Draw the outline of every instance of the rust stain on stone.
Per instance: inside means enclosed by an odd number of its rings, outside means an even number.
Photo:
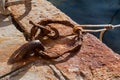
[[[28,67],[24,70],[16,74],[14,74],[14,77],[11,73],[9,76],[10,76],[8,80],[14,80],[18,79],[21,80],[25,80],[29,78],[35,80],[33,79],[42,80],[57,80],[61,79],[61,76],[53,71],[49,66],[50,64],[54,65],[56,70],[59,71],[60,75],[62,75],[62,78],[68,80],[102,80],[113,79],[111,80],[117,79],[119,80],[120,78],[120,55],[115,54],[114,52],[101,42],[95,37],[93,35],[89,34],[85,34],[83,37],[83,40],[82,45],[79,51],[75,53],[68,53],[57,59],[49,60],[43,60],[43,58],[38,56],[34,58],[31,57],[27,59],[23,58],[24,60],[20,62],[10,65],[7,64],[8,60],[10,57],[14,52],[15,51],[25,43],[25,42],[23,39],[17,42],[10,44],[4,49],[0,49],[0,63],[3,64],[4,64],[1,69],[0,76],[17,68],[24,65],[24,61],[26,63],[30,61],[36,61],[29,67]],[[20,17],[25,11],[25,5],[23,4],[16,5],[10,6],[11,10],[11,12],[19,25],[20,25],[28,31],[26,32],[30,32],[32,25],[29,24],[30,19],[36,23],[37,23],[42,20],[47,18],[47,19],[66,20],[73,22],[75,24],[70,18],[61,12],[45,0],[32,0],[33,7],[29,14],[27,14],[24,18]],[[71,34],[72,30],[71,28],[65,28],[65,30],[63,32],[64,27],[66,27],[66,26],[55,24],[51,24],[53,27],[56,26],[59,28],[59,33],[60,31],[61,35]],[[54,40],[52,41],[47,41],[43,43],[47,45],[45,46],[49,46],[51,44],[55,44],[55,42]],[[60,53],[61,51],[62,53],[63,49],[59,50],[59,47],[61,46],[55,46],[54,49],[56,52],[56,48]],[[1,39],[0,43],[1,42],[2,43],[5,41]],[[48,52],[52,52],[53,51],[49,49]],[[15,0],[7,0],[10,1],[17,1]],[[67,43],[69,41],[65,40],[67,41],[63,43]],[[7,69],[4,69],[4,65],[5,67]],[[29,7],[31,6],[29,5],[28,5]],[[58,44],[56,44],[56,45],[60,45]],[[53,55],[55,54],[50,54]],[[39,14],[38,12],[39,10]]]

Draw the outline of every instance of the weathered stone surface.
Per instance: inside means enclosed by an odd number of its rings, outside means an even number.
[[[119,55],[115,53],[100,41],[97,38],[90,34],[85,34],[83,37],[83,42],[80,50],[78,53],[70,54],[69,53],[60,58],[61,60],[52,61],[48,61],[44,60],[41,58],[32,57],[19,62],[13,64],[9,64],[9,60],[14,52],[25,43],[26,43],[22,34],[13,26],[9,20],[5,21],[4,22],[5,18],[6,17],[0,16],[0,64],[0,76],[1,76],[24,65],[24,64],[28,64],[22,68],[15,71],[2,79],[5,80],[120,80],[120,55]],[[29,24],[29,20],[31,20],[37,23],[38,22],[43,19],[49,18],[51,19],[68,20],[76,24],[75,22],[71,21],[71,19],[67,16],[61,12],[45,0],[32,0],[33,5],[32,9],[24,18],[20,18],[21,15],[24,14],[24,4],[15,5],[10,7],[9,8],[13,15],[21,26],[23,26],[29,33],[29,29],[33,26]],[[61,34],[63,32],[61,31],[65,32],[62,34],[68,34],[72,29],[67,27],[64,31],[63,30],[65,28],[60,29]],[[59,28],[58,24],[53,24],[53,26],[57,25]],[[17,1],[15,0],[7,0],[10,1]],[[39,8],[35,5],[39,5]],[[4,25],[6,24],[10,25],[8,26]],[[67,57],[66,57],[68,54],[69,56]]]
[[[10,2],[12,6],[9,7],[9,9],[12,14],[16,20],[19,24],[20,25],[28,32],[30,32],[30,30],[32,26],[33,25],[29,24],[29,22],[30,20],[36,23],[40,22],[42,20],[46,19],[61,20],[67,20],[73,22],[75,24],[76,24],[75,22],[71,20],[68,16],[63,13],[58,9],[51,4],[51,3],[46,0],[26,0],[26,2],[22,1],[24,2],[14,0],[8,0],[8,2]],[[13,5],[16,4],[19,2],[19,3],[21,2],[21,4],[17,5]]]
[[[83,78],[83,80],[113,80],[117,79],[119,80],[120,78],[120,68],[119,70],[120,64],[119,65],[120,61],[120,57],[119,55],[114,53],[111,49],[107,48],[107,46],[105,45],[93,36],[89,34],[86,34],[84,37],[83,41],[82,45],[83,44],[80,50],[77,54],[74,55],[74,57],[68,58],[70,59],[64,62],[63,60],[63,63],[56,64],[57,66],[65,75],[66,76],[71,80],[80,80],[78,79]]]

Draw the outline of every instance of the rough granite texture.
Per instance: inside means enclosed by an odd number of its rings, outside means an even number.
[[[83,36],[83,40],[82,45],[79,51],[80,52],[78,52],[74,54],[70,54],[70,56],[66,58],[66,55],[61,58],[61,60],[51,61],[47,61],[39,57],[32,57],[19,62],[13,64],[9,64],[9,61],[13,53],[26,42],[24,38],[22,33],[19,32],[11,22],[11,20],[5,17],[0,15],[0,66],[0,76],[1,76],[25,64],[28,64],[22,68],[11,73],[7,76],[2,78],[1,80],[120,80],[120,55],[119,55],[115,53],[99,40],[95,37],[92,35],[88,33]],[[74,24],[78,24],[73,21],[67,16],[59,10],[56,8],[50,3],[45,0],[26,0],[29,2],[30,1],[32,2],[32,6],[35,6],[30,11],[27,9],[25,9],[29,11],[28,13],[26,12],[24,17],[20,17],[25,11],[24,4],[14,5],[9,7],[10,11],[19,24],[29,32],[29,31],[32,26],[28,23],[30,19],[31,20],[37,23],[38,22],[43,19],[51,19],[68,20],[74,23]],[[68,34],[72,31],[71,28],[67,27],[64,31],[63,28],[60,28],[61,35]],[[51,25],[60,27],[62,25],[54,24]],[[18,1],[16,0],[7,0],[10,1]],[[30,6],[28,2],[27,4],[26,6]]]

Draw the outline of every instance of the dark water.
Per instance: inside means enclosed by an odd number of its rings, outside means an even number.
[[[65,13],[70,16],[73,20],[80,24],[106,24],[110,23],[115,24],[120,24],[120,0],[47,0],[53,3],[56,7],[60,9]],[[116,28],[112,30],[107,31],[104,36],[103,41],[103,42],[111,48],[116,52],[120,54],[120,27],[118,28]],[[92,33],[97,36],[98,36],[99,33]]]

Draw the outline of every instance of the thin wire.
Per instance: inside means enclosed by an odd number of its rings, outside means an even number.
[[[89,29],[83,29],[82,32],[99,32],[108,30],[113,29],[117,27],[120,27],[120,24],[116,25],[108,24],[104,25],[81,25],[83,26],[79,25],[80,26],[83,28],[91,27],[92,28],[104,28],[102,29],[91,30]]]
[[[91,24],[89,25],[78,25],[84,28],[89,27],[102,27],[109,26],[113,26],[110,24],[102,24],[98,25],[100,24],[96,25]]]
[[[102,29],[91,30],[89,29],[82,29],[82,32],[100,32],[99,40],[100,39],[102,41],[104,33],[108,30],[113,29],[117,27],[120,27],[120,24],[116,25],[108,24],[104,24],[100,25],[79,25],[80,27],[85,28],[89,27],[94,28],[104,28]]]
[[[105,27],[109,27],[109,26],[113,28],[118,27],[120,27],[120,24],[116,25],[108,24],[104,24],[100,25],[78,25],[83,28],[90,27],[94,27],[92,28],[96,27],[100,27],[104,28]]]

